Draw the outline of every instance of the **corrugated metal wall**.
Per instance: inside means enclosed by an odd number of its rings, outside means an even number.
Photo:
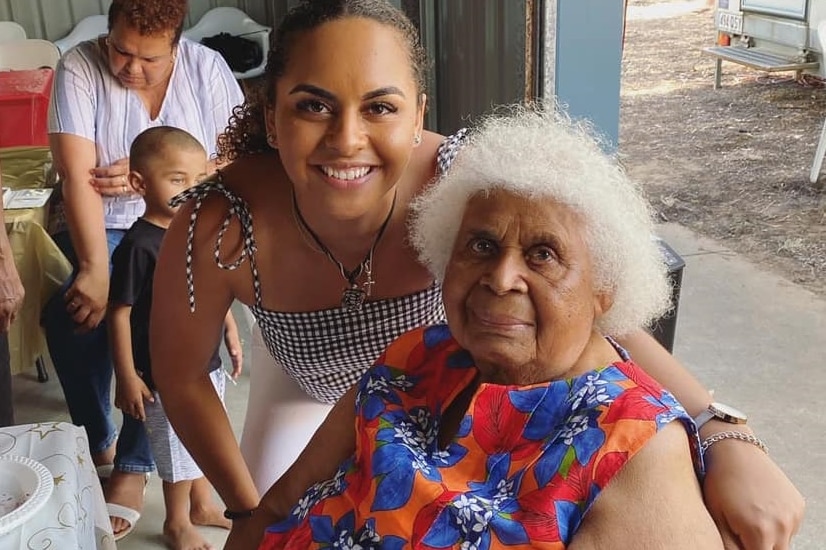
[[[77,22],[87,16],[106,13],[112,0],[0,0],[0,20],[12,20],[22,25],[30,38],[44,38],[50,40],[55,40],[67,35]],[[215,7],[224,6],[238,7],[247,13],[257,22],[273,26],[292,5],[297,4],[296,0],[190,0],[190,13],[185,26],[190,27],[208,10]]]
[[[30,38],[44,38],[50,40],[56,40],[68,34],[77,22],[90,15],[106,14],[112,0],[0,0],[0,20],[12,20],[22,25]],[[259,23],[275,27],[287,10],[299,3],[299,0],[189,0],[190,10],[185,26],[188,27],[196,23],[205,12],[212,8],[221,6],[236,7],[244,11]],[[390,0],[397,7],[401,7],[401,0]]]
[[[468,124],[468,119],[489,112],[492,105],[522,101],[531,82],[528,73],[530,60],[527,54],[528,38],[526,32],[527,14],[532,3],[527,0],[437,0],[428,5],[425,15],[427,26],[434,29],[431,34],[425,33],[425,46],[435,63],[434,85],[430,89],[436,112],[435,120],[429,119],[428,126],[444,133],[451,133]]]

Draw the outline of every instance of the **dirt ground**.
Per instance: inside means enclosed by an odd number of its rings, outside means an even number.
[[[620,156],[629,174],[643,185],[663,221],[676,222],[715,239],[753,261],[825,297],[826,293],[826,162],[818,184],[809,183],[808,176],[826,110],[826,88],[819,79],[794,79],[794,73],[766,74],[731,63],[723,62],[723,88],[714,91],[714,59],[700,50],[715,43],[714,12],[703,8],[706,2],[629,0],[624,56],[621,105]]]

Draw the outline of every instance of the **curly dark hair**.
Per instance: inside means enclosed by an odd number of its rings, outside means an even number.
[[[304,0],[301,4],[290,10],[274,33],[267,64],[263,84],[248,90],[244,104],[234,108],[225,133],[220,136],[218,142],[218,157],[224,161],[232,161],[240,157],[260,153],[269,150],[264,119],[264,108],[275,102],[275,84],[284,73],[294,41],[301,34],[314,29],[328,22],[351,17],[359,17],[373,20],[397,29],[407,47],[419,97],[425,91],[428,65],[427,56],[421,44],[417,29],[404,13],[385,0]]]
[[[108,28],[111,32],[118,17],[123,17],[129,26],[138,30],[141,35],[145,36],[158,35],[170,30],[174,31],[172,44],[177,44],[183,31],[184,19],[188,10],[188,0],[113,0],[110,6],[108,14]]]

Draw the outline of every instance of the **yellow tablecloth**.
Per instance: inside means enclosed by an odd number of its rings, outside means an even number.
[[[6,229],[12,248],[16,265],[26,292],[25,299],[21,310],[9,333],[9,343],[11,359],[11,370],[13,374],[34,368],[36,358],[47,353],[46,341],[39,323],[41,310],[46,302],[70,275],[72,270],[71,265],[44,229],[48,219],[48,206],[34,209],[5,210]],[[50,160],[48,147],[17,147],[0,149],[0,165],[3,186],[11,188],[28,188],[43,187],[46,183]]]

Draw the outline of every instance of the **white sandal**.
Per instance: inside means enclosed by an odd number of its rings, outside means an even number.
[[[122,505],[111,503],[107,503],[107,510],[109,517],[113,517],[125,520],[128,524],[128,527],[119,533],[114,534],[114,540],[118,541],[127,536],[134,528],[137,522],[141,518],[141,513],[135,510]]]
[[[141,512],[123,505],[106,502],[108,517],[122,519],[128,523],[128,527],[119,533],[113,533],[114,541],[118,541],[122,539],[132,532],[137,522],[141,516]],[[145,498],[146,488],[151,476],[148,471],[144,477],[145,481],[143,491],[143,495]],[[109,469],[111,474],[112,468]]]

